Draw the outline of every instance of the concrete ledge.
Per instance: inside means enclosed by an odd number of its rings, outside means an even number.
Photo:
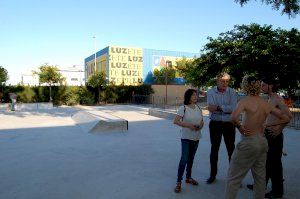
[[[50,102],[46,103],[16,103],[15,108],[17,111],[26,110],[30,110],[47,109],[53,109],[53,103],[49,103]],[[4,104],[0,104],[0,110],[5,110],[3,111],[10,110],[11,103],[2,103]]]
[[[104,132],[123,131],[127,131],[128,129],[128,121],[109,114],[101,111],[80,111],[73,115],[72,114],[72,119],[76,122],[77,126],[78,124],[82,130],[87,133],[100,133]]]
[[[152,108],[151,110],[150,108],[148,114],[152,116],[153,116],[166,119],[174,120],[175,116],[176,116],[176,112],[173,112],[165,110]]]

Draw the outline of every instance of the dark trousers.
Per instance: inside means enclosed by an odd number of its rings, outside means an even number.
[[[210,135],[211,147],[210,160],[211,170],[210,177],[216,177],[218,168],[218,154],[222,138],[222,134],[223,135],[225,144],[226,145],[229,161],[231,160],[231,156],[234,150],[235,146],[235,127],[231,122],[227,122],[215,121],[211,120],[209,124]]]
[[[195,154],[197,150],[199,141],[195,141],[186,139],[181,139],[181,150],[182,148],[181,158],[179,164],[177,178],[177,182],[181,182],[182,181],[182,177],[186,166],[186,178],[191,178],[191,175],[194,158]]]
[[[283,134],[281,133],[277,136],[274,138],[270,136],[267,134],[272,133],[272,131],[266,130],[265,133],[268,143],[269,149],[267,154],[266,171],[266,183],[268,183],[268,180],[271,179],[272,185],[272,192],[276,195],[282,196],[283,194],[283,170],[281,158],[282,158],[283,142]]]

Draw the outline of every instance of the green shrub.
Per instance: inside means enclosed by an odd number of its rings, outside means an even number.
[[[89,91],[86,87],[81,86],[81,88],[80,86],[78,92],[80,99],[80,104],[85,105],[93,105],[95,103],[93,93]]]
[[[111,86],[106,86],[103,91],[100,92],[100,98],[102,102],[109,103],[115,103],[118,97],[118,95],[116,93],[116,86],[114,85],[109,85]]]
[[[23,91],[22,91],[18,93],[17,94],[17,101],[20,102],[27,103],[34,102],[35,100],[35,95],[36,95],[34,91],[31,87],[27,86],[25,86]]]
[[[64,94],[65,99],[64,104],[70,106],[76,105],[80,103],[80,97],[78,93],[78,87],[67,87]]]

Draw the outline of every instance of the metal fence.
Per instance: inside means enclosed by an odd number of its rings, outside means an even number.
[[[165,96],[152,96],[152,99],[149,101],[152,107],[156,108],[167,109],[171,111],[177,111],[178,107],[182,105],[183,103],[183,97],[168,97],[168,104],[166,104],[166,100]],[[291,113],[292,111],[293,117],[288,125],[288,126],[293,128],[300,129],[300,107],[297,101],[295,104],[295,102],[291,104],[289,104],[290,108]],[[207,98],[205,97],[199,97],[198,100],[198,104],[205,110],[207,109],[207,105],[206,102]]]
[[[288,126],[298,129],[300,129],[300,108],[294,106],[290,108],[290,109],[292,113],[293,117],[288,125]]]
[[[151,107],[158,108],[172,110],[177,111],[178,107],[182,105],[183,105],[184,98],[182,97],[176,97],[168,96],[167,102],[166,104],[166,100],[165,96],[152,96],[151,105],[153,106]],[[206,108],[206,97],[199,97],[198,99],[198,103],[201,107],[202,108]]]
[[[131,100],[130,103],[137,104],[149,104],[153,103],[151,101],[151,96],[149,95],[143,95],[135,94],[137,95],[133,95]]]

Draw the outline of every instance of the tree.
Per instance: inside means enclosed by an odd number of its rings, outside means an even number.
[[[290,18],[290,16],[294,17],[298,14],[300,9],[299,0],[260,0],[264,3],[268,5],[272,5],[273,9],[278,10],[282,7],[282,14],[287,14]],[[251,0],[236,0],[234,1],[240,3],[241,6],[243,6]]]
[[[62,84],[62,83],[65,79],[59,71],[59,69],[55,66],[48,65],[47,62],[39,67],[39,71],[33,71],[33,75],[34,74],[38,75],[39,79],[39,83],[41,84],[46,83],[48,86],[49,84],[50,94],[50,101],[52,101],[51,88],[53,85],[58,84]]]
[[[189,83],[195,86],[199,87],[205,85],[207,81],[206,78],[206,76],[204,76],[206,73],[206,66],[205,68],[203,64],[201,64],[205,58],[204,56],[200,57],[202,58],[189,60],[185,59],[185,58],[177,62],[176,68],[181,76]],[[203,67],[198,67],[200,65]]]
[[[2,86],[8,79],[8,73],[6,69],[1,66],[0,67],[0,85]]]
[[[106,76],[104,72],[102,71],[97,71],[88,78],[88,82],[87,82],[89,86],[91,86],[93,88],[97,88],[98,90],[98,102],[100,102],[100,95],[101,87],[105,85],[106,83]]]
[[[153,73],[154,75],[155,83],[158,84],[165,84],[166,82],[166,74],[167,76],[167,83],[169,84],[173,83],[173,79],[175,78],[175,74],[176,72],[174,68],[170,67],[164,67],[159,70],[160,69],[155,69]]]
[[[190,82],[195,85],[207,84],[213,80],[219,72],[224,71],[231,74],[233,81],[233,87],[239,88],[242,78],[246,74],[257,74],[258,77],[269,76],[279,79],[282,88],[291,91],[299,86],[300,78],[300,33],[297,29],[283,30],[279,28],[275,30],[270,26],[261,26],[257,24],[252,24],[250,25],[238,25],[234,27],[234,29],[225,33],[221,33],[217,38],[208,38],[209,42],[205,45],[201,56],[185,67],[179,69]]]

